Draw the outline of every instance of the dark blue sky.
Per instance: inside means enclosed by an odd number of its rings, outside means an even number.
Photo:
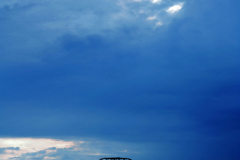
[[[50,157],[64,160],[69,159],[77,160],[82,159],[96,160],[105,156],[124,156],[139,160],[149,159],[156,160],[208,160],[240,160],[240,29],[240,2],[236,0],[221,0],[217,1],[197,0],[164,0],[160,1],[152,0],[100,0],[96,1],[76,0],[26,0],[19,2],[12,0],[1,0],[0,7],[0,136],[3,140],[7,138],[47,138],[75,142],[81,140],[86,141],[86,149],[90,153],[81,153],[73,149],[54,149],[54,154],[41,149],[37,152],[26,152],[20,155],[14,155],[20,159],[46,159]],[[0,156],[6,156],[6,150],[19,150],[17,145],[7,146],[0,146]],[[100,153],[92,155],[91,151]]]

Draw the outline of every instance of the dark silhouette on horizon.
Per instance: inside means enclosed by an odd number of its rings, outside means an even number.
[[[102,158],[98,160],[133,160],[129,158],[115,157],[107,157],[109,158],[104,157],[106,158]]]

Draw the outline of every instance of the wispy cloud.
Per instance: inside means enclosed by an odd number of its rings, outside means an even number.
[[[109,155],[124,154],[128,154],[129,152],[135,154],[139,154],[139,152],[133,150],[133,148],[129,149],[127,146],[123,147],[123,145],[116,142],[108,142],[96,140],[83,141],[75,140],[77,139],[69,140],[50,139],[42,138],[0,138],[0,160],[17,159],[23,160],[34,159],[48,159],[46,160],[55,159],[66,159],[63,157],[71,157],[71,159],[77,159],[80,157],[84,157],[84,159],[91,159],[91,157],[100,157]]]
[[[148,17],[147,20],[152,20],[156,19],[156,16],[151,16],[153,17]]]
[[[67,0],[57,1],[36,1],[32,2],[28,1],[5,1],[5,0],[0,2],[0,6],[8,16],[4,20],[2,28],[6,28],[5,29],[1,36],[4,41],[0,42],[4,46],[1,51],[2,55],[0,60],[4,61],[25,62],[40,62],[49,50],[46,46],[51,46],[56,39],[66,34],[71,34],[82,37],[95,34],[103,35],[110,32],[114,34],[125,27],[133,27],[141,29],[147,28],[153,32],[157,22],[151,23],[145,19],[150,20],[155,16],[157,20],[161,22],[162,26],[170,22],[173,17],[166,14],[166,7],[170,7],[171,3],[164,3],[164,0],[127,0],[107,1],[99,0],[98,2],[84,1]],[[168,12],[176,12],[176,10],[182,7],[181,5],[169,9]],[[18,52],[25,53],[20,56]],[[8,17],[16,17],[13,19]],[[10,48],[8,44],[12,44]],[[12,33],[10,34],[4,34],[6,33]]]
[[[162,1],[160,0],[153,0],[150,2],[155,3],[160,3]]]
[[[180,10],[181,10],[184,4],[185,3],[179,3],[179,4],[172,6],[167,9],[167,12],[172,14],[179,11]]]
[[[23,138],[0,138],[0,148],[1,148],[5,149],[4,153],[0,154],[0,159],[8,159],[16,157],[20,157],[25,154],[34,153],[36,153],[40,151],[44,151],[46,152],[42,153],[47,155],[54,152],[58,149],[70,148],[76,146],[74,143],[75,142],[59,140],[51,139],[43,139]]]

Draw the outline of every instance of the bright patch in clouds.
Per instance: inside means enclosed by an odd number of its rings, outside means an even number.
[[[180,4],[175,5],[169,8],[168,8],[167,12],[170,13],[174,13],[182,9],[184,3],[180,3]]]
[[[74,143],[70,141],[66,141],[50,139],[43,139],[23,138],[0,138],[0,148],[3,149],[4,149],[4,153],[0,154],[0,159],[9,159],[15,157],[19,157],[23,155],[24,154],[37,152],[45,150],[46,152],[45,151],[46,154],[54,152],[56,152],[56,149],[59,149],[70,148],[76,145]],[[43,158],[45,159],[52,159],[46,157]]]
[[[161,22],[157,22],[156,25],[157,26],[161,26],[163,24]]]
[[[161,2],[161,0],[151,0],[152,3],[160,3]],[[144,0],[133,0],[134,2],[141,2],[144,1]],[[146,0],[145,0],[146,1]]]
[[[158,20],[162,21],[156,24],[155,22],[155,27],[158,26],[158,27],[164,24],[168,24],[172,19],[172,16],[169,16],[164,13],[167,12],[171,14],[172,14],[177,12],[183,8],[184,2],[178,2],[174,5],[172,7],[170,2],[169,4],[166,0],[119,0],[119,4],[121,4],[120,6],[123,8],[124,12],[124,16],[121,17],[127,19],[127,18],[131,19],[144,18],[149,21],[154,20]],[[137,2],[139,4],[135,5],[133,4]],[[148,23],[148,24],[153,25],[152,23]],[[140,3],[143,2],[145,3]],[[166,7],[164,6],[167,5]]]
[[[156,16],[151,16],[153,17],[148,17],[147,20],[152,20],[156,19]]]
[[[44,52],[39,51],[45,48],[46,43],[50,44],[60,37],[66,34],[70,34],[81,37],[86,37],[89,35],[104,35],[110,33],[105,31],[114,32],[120,28],[127,26],[125,25],[133,26],[144,29],[142,30],[147,32],[146,27],[154,32],[156,27],[167,26],[173,19],[176,14],[172,14],[182,9],[184,3],[183,1],[163,0],[134,0],[96,1],[96,4],[89,1],[62,0],[60,1],[37,1],[31,2],[27,0],[18,1],[16,0],[0,0],[0,7],[4,7],[8,8],[17,14],[19,18],[16,22],[12,19],[12,22],[18,26],[19,36],[15,36],[17,43],[12,43],[15,45],[10,47],[6,41],[6,43],[3,55],[1,58],[7,61],[16,61],[15,56],[18,56],[17,52],[13,51],[15,49],[24,52],[26,56],[22,56],[16,60],[22,62],[32,61],[33,62],[41,61],[39,57],[45,56]],[[23,13],[19,8],[26,9]],[[29,39],[26,43],[22,39]],[[6,26],[11,24],[6,22]],[[11,31],[11,27],[6,27],[10,29]],[[37,47],[39,49],[32,49]],[[24,21],[20,20],[24,18]],[[159,20],[162,23],[158,23]],[[37,36],[31,36],[35,34]],[[172,4],[177,4],[173,6]],[[23,58],[28,57],[30,58]]]
[[[160,3],[162,1],[160,0],[152,0],[152,3]]]
[[[0,160],[6,160],[10,159],[15,160],[21,160],[44,159],[48,160],[55,159],[64,159],[64,157],[69,157],[69,159],[74,160],[84,159],[85,160],[100,159],[95,157],[113,156],[116,155],[121,155],[125,152],[135,154],[139,154],[139,152],[133,148],[140,148],[137,146],[116,142],[106,141],[102,141],[94,139],[89,139],[82,141],[75,139],[67,141],[65,140],[52,139],[40,138],[0,138]]]

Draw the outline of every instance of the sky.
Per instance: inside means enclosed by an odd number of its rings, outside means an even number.
[[[215,1],[201,0],[48,0],[0,0],[0,160],[53,160],[97,160],[104,157],[126,157],[136,160],[236,160],[240,159],[240,38],[240,1],[234,0],[221,0]]]

